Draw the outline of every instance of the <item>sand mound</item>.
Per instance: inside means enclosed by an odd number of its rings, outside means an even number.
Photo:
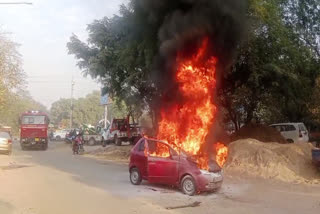
[[[276,142],[284,144],[287,143],[287,142],[280,133],[275,129],[269,126],[261,124],[247,124],[231,136],[231,140],[234,141],[242,139],[246,139],[250,138],[258,140],[262,142],[268,143],[269,142]]]
[[[128,145],[129,146],[122,146],[108,145],[104,148],[99,148],[93,151],[88,152],[85,154],[108,160],[126,160],[126,162],[129,158],[131,149],[132,149],[132,146]]]
[[[229,145],[229,156],[225,168],[226,174],[235,172],[238,174],[262,177],[268,179],[272,178],[286,182],[305,183],[320,183],[320,172],[312,165],[311,150],[313,148],[311,144],[278,144],[274,143],[266,144],[253,139],[248,139],[244,140],[240,140],[233,142]]]

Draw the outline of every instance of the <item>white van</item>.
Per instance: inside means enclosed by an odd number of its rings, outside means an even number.
[[[309,134],[307,129],[303,123],[278,123],[280,124],[275,124],[269,125],[272,127],[278,130],[281,134],[288,142],[289,143],[298,143],[303,142],[301,143],[308,142],[309,140]]]

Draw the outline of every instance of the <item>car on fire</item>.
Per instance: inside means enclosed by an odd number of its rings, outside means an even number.
[[[133,185],[137,185],[141,184],[142,180],[146,180],[150,183],[155,183],[173,185],[180,188],[184,194],[190,195],[190,196],[200,192],[215,191],[221,187],[223,180],[223,175],[221,167],[214,161],[209,164],[210,168],[208,171],[200,169],[192,156],[181,150],[178,152],[171,147],[168,143],[154,139],[143,137],[137,143],[131,150],[130,161],[129,166],[130,180]]]

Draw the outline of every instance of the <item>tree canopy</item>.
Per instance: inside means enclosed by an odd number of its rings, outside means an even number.
[[[13,42],[2,33],[0,31],[0,124],[12,127],[13,134],[17,134],[19,129],[19,124],[18,120],[21,113],[30,110],[37,110],[46,111],[46,108],[42,105],[34,100],[25,89],[25,84],[24,79],[26,75],[25,74],[22,68],[22,60],[18,50],[19,45]]]
[[[318,0],[248,0],[247,11],[247,24],[245,38],[237,49],[238,53],[231,66],[223,72],[221,82],[218,89],[218,99],[225,121],[232,121],[237,129],[242,123],[247,123],[254,119],[259,121],[268,123],[284,121],[302,121],[307,123],[315,117],[308,106],[312,99],[312,92],[315,86],[315,80],[319,74],[320,57],[319,52],[319,26],[320,8]],[[88,26],[89,38],[87,42],[82,42],[76,35],[72,36],[68,45],[69,53],[74,55],[78,60],[78,65],[84,73],[100,80],[105,87],[106,92],[124,102],[129,106],[150,111],[152,116],[157,104],[154,99],[159,93],[159,88],[153,74],[155,60],[160,49],[161,34],[158,30],[167,17],[157,14],[147,14],[140,4],[143,0],[131,0],[128,5],[121,5],[119,15],[96,20]],[[176,9],[177,4],[168,4],[166,0],[161,4],[162,10],[171,10]]]

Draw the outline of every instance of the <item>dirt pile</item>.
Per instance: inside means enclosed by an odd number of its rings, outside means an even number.
[[[93,151],[87,152],[86,151],[86,155],[93,156],[97,157],[98,158],[109,160],[124,161],[124,160],[126,161],[129,159],[131,148],[132,150],[132,146],[122,146],[108,145],[104,148],[99,148]]]
[[[240,140],[233,142],[229,145],[229,156],[225,168],[226,174],[240,174],[260,177],[268,179],[272,178],[286,182],[303,183],[320,183],[320,172],[312,165],[311,150],[314,147],[310,144],[291,144],[263,143],[253,139],[248,139],[244,140]]]
[[[261,124],[256,124],[252,123],[246,125],[241,128],[231,136],[231,141],[236,141],[236,140],[252,138],[262,142],[268,143],[269,142],[277,142],[283,144],[287,143],[287,142],[280,133],[275,129],[269,126]]]

